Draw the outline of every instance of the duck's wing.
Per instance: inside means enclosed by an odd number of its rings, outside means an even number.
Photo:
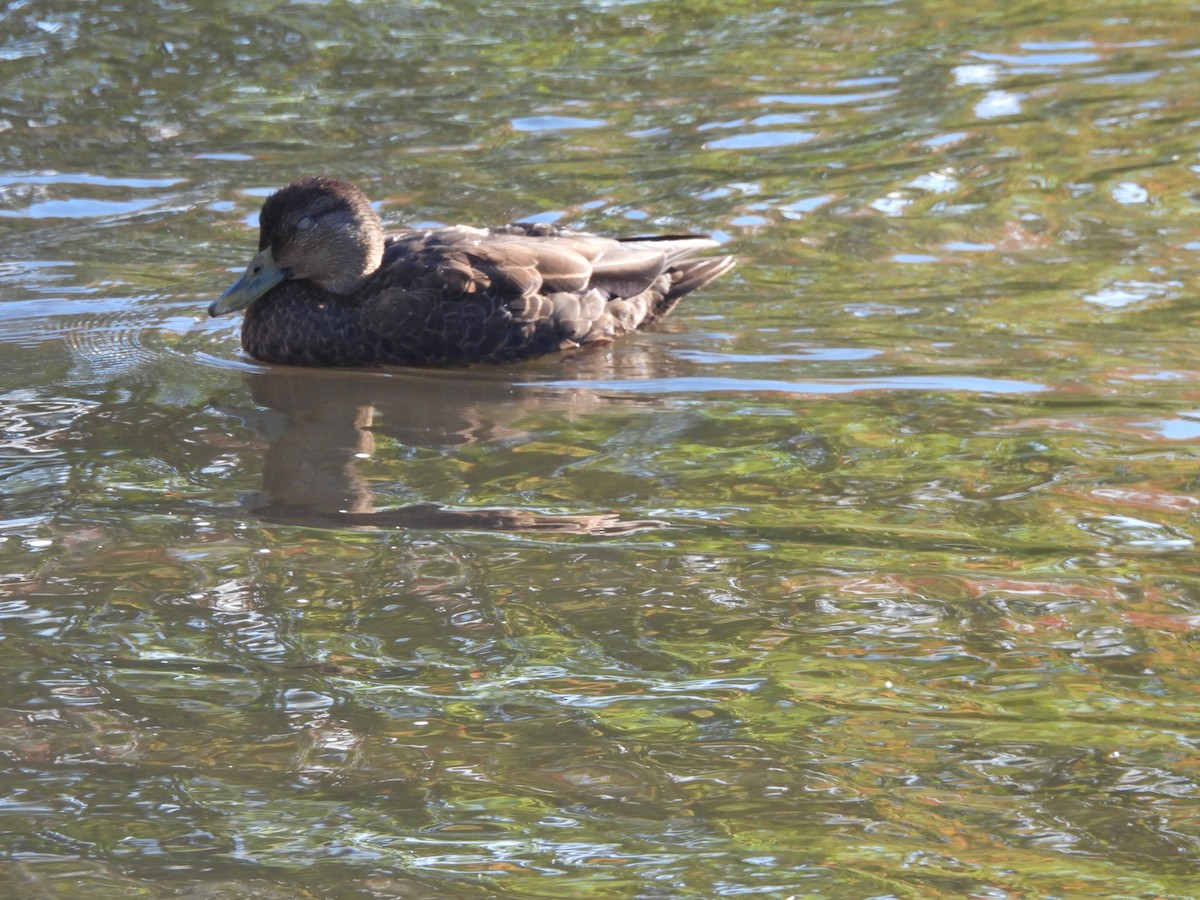
[[[393,334],[406,333],[404,344],[420,346],[447,358],[514,359],[591,342],[610,340],[668,312],[681,295],[718,276],[733,263],[727,258],[688,260],[696,251],[716,245],[705,238],[685,238],[616,240],[540,225],[518,224],[487,230],[464,227],[402,233],[389,237],[379,274],[372,280],[379,313],[387,317],[386,329]],[[696,277],[695,264],[704,265],[705,277]]]
[[[543,226],[518,224],[487,230],[465,227],[403,233],[389,237],[381,270],[388,280],[407,285],[440,288],[448,295],[488,290],[507,297],[533,293],[548,294],[599,289],[610,297],[631,296],[646,289],[684,249],[642,240],[624,241]],[[700,239],[692,242],[710,246],[714,243]]]

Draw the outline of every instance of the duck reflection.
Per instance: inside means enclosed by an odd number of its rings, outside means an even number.
[[[485,441],[518,438],[522,430],[516,423],[535,405],[540,411],[560,408],[564,415],[603,401],[590,392],[553,390],[536,386],[539,368],[444,371],[353,371],[276,367],[267,371],[246,373],[255,404],[270,409],[246,417],[267,441],[262,491],[247,499],[252,513],[271,522],[312,526],[621,534],[665,526],[665,522],[623,519],[617,514],[543,514],[524,509],[454,508],[428,503],[376,509],[376,494],[358,467],[375,454],[377,437],[384,436],[413,449],[447,450]],[[587,354],[586,370],[589,377],[608,367],[603,352]],[[545,369],[552,375],[564,374],[552,367]]]

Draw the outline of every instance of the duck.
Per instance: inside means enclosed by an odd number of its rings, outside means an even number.
[[[480,363],[511,363],[570,349],[608,342],[667,316],[683,297],[734,268],[734,256],[696,255],[720,244],[706,237],[681,235],[617,238],[599,236],[546,223],[525,222],[489,228],[462,226],[411,229],[386,234],[381,219],[363,192],[342,180],[323,175],[295,180],[266,197],[261,209],[258,249],[241,277],[207,308],[211,317],[245,310],[241,328],[242,347],[249,356],[266,363],[325,367],[400,366],[459,366]]]

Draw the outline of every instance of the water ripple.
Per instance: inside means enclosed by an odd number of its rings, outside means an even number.
[[[837,379],[795,382],[776,380],[697,377],[658,378],[639,380],[557,380],[542,382],[524,382],[523,386],[571,389],[587,389],[620,393],[681,394],[724,393],[732,392],[831,395],[884,391],[963,392],[989,394],[1024,394],[1049,390],[1045,385],[1008,379],[996,379],[973,376],[905,376],[901,377],[864,379]]]

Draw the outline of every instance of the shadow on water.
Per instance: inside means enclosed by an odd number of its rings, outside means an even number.
[[[453,508],[429,502],[377,509],[375,492],[359,467],[376,453],[376,436],[382,434],[405,446],[442,451],[513,433],[516,415],[531,403],[556,402],[536,399],[531,390],[485,373],[424,373],[314,370],[280,367],[246,374],[253,400],[268,411],[223,410],[244,420],[268,442],[263,461],[263,488],[244,499],[249,512],[267,522],[308,527],[501,531],[620,535],[667,527],[667,522],[643,519],[625,520],[616,512],[592,514],[549,514],[518,508]]]

